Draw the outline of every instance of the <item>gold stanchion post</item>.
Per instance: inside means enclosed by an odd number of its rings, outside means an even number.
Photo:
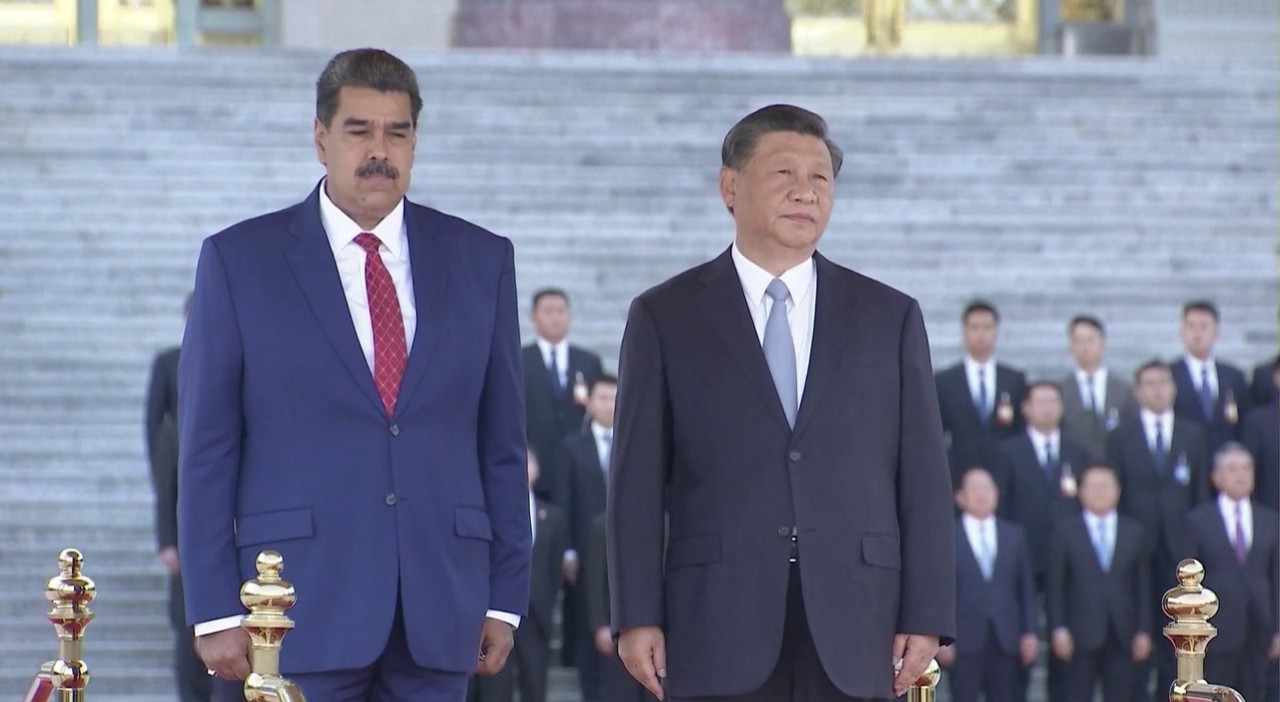
[[[96,595],[96,587],[93,581],[82,574],[83,557],[80,551],[68,548],[59,554],[60,574],[50,579],[45,586],[45,597],[53,605],[47,616],[59,638],[58,659],[44,664],[27,698],[36,700],[51,699],[60,702],[84,702],[86,698],[85,688],[89,680],[89,669],[83,658],[83,634],[95,616],[88,607]]]
[[[1180,562],[1177,568],[1178,585],[1166,592],[1162,602],[1163,611],[1173,621],[1164,627],[1164,636],[1173,644],[1177,666],[1177,676],[1169,692],[1169,702],[1244,702],[1240,693],[1228,687],[1210,684],[1204,680],[1204,659],[1208,644],[1217,634],[1216,628],[1207,622],[1218,612],[1219,602],[1215,592],[1202,586],[1204,567],[1198,560],[1187,559]]]
[[[250,612],[241,625],[251,638],[251,673],[243,684],[246,702],[306,702],[302,692],[294,683],[282,677],[279,671],[279,658],[282,640],[295,623],[284,613],[297,602],[295,592],[291,583],[282,579],[283,559],[277,551],[269,550],[260,553],[256,560],[257,578],[245,582],[240,591],[241,602]]]
[[[907,690],[906,697],[906,702],[935,702],[936,687],[940,679],[940,667],[936,660],[930,661],[924,672]]]

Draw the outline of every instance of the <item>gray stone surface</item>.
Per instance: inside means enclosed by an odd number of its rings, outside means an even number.
[[[1063,324],[1076,311],[1098,312],[1111,324],[1112,366],[1124,374],[1145,357],[1176,353],[1178,306],[1187,297],[1214,297],[1224,309],[1221,357],[1250,365],[1276,350],[1277,74],[1275,63],[1176,64],[1138,61],[814,61],[761,57],[642,58],[620,55],[463,53],[411,55],[426,96],[412,196],[480,223],[515,240],[522,303],[539,285],[563,285],[575,296],[576,341],[599,350],[613,367],[628,302],[644,288],[727,247],[733,228],[715,193],[719,143],[728,127],[745,112],[771,101],[793,101],[826,114],[848,155],[833,223],[822,248],[831,258],[903,288],[921,299],[939,366],[957,358],[959,309],[973,294],[991,297],[1005,312],[1001,356],[1039,376],[1057,377],[1067,364]],[[242,218],[298,201],[322,174],[310,143],[311,85],[328,56],[313,53],[86,51],[1,48],[0,53],[0,410],[0,697],[18,698],[33,670],[55,650],[41,589],[64,546],[81,547],[101,592],[88,643],[94,699],[151,702],[168,696],[168,630],[163,618],[164,579],[152,554],[151,497],[142,450],[141,403],[151,354],[181,338],[180,312],[201,238]],[[561,673],[558,696],[572,699],[571,678]]]

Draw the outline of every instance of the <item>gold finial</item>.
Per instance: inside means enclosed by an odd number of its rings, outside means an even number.
[[[1172,643],[1177,663],[1177,676],[1169,692],[1170,702],[1186,702],[1190,700],[1216,700],[1220,702],[1242,702],[1239,693],[1227,687],[1208,684],[1204,679],[1204,659],[1208,644],[1217,634],[1216,628],[1207,622],[1218,612],[1219,602],[1216,593],[1202,585],[1205,574],[1204,566],[1196,559],[1185,559],[1178,564],[1176,572],[1177,586],[1168,590],[1162,600],[1163,611],[1172,621],[1163,628],[1164,636]]]
[[[61,691],[58,698],[64,702],[78,702],[83,699],[84,691],[89,679],[89,669],[83,658],[83,634],[95,616],[88,606],[96,598],[96,584],[82,573],[84,558],[79,550],[68,548],[59,553],[60,574],[46,582],[45,595],[52,607],[47,616],[59,639],[58,658],[42,666],[42,675],[52,682],[54,691]]]
[[[906,696],[907,702],[933,702],[936,688],[941,676],[940,667],[936,659],[932,659],[924,671],[908,689]]]
[[[284,613],[297,602],[293,585],[282,578],[284,567],[282,555],[274,550],[265,550],[258,555],[255,562],[258,577],[244,583],[240,592],[240,601],[250,612],[241,625],[251,638],[251,673],[245,681],[244,694],[248,702],[299,702],[304,700],[300,690],[291,682],[281,676],[279,670],[279,657],[283,639],[295,623]]]

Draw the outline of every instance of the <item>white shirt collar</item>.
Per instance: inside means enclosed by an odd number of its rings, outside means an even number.
[[[1060,430],[1056,429],[1048,434],[1043,434],[1033,427],[1028,426],[1028,433],[1034,445],[1038,451],[1042,449],[1045,441],[1048,440],[1052,446],[1056,448],[1060,440]]]
[[[977,372],[981,367],[985,372],[985,378],[989,381],[994,378],[995,362],[994,356],[990,357],[985,363],[980,363],[975,360],[966,352],[964,355],[964,364],[967,372],[971,377],[976,377]]]
[[[594,420],[591,420],[590,425],[593,435],[597,443],[603,440],[604,435],[608,433],[612,436],[612,429],[606,428]]]
[[[1101,388],[1105,388],[1107,375],[1108,372],[1105,366],[1101,366],[1091,374],[1081,368],[1077,367],[1075,372],[1075,376],[1079,385],[1084,386],[1088,385],[1091,380],[1095,389]]]
[[[348,245],[354,245],[353,238],[366,231],[333,203],[327,193],[327,179],[320,184],[320,214],[331,248],[336,255],[340,249]],[[383,254],[399,259],[405,254],[404,203],[403,197],[392,211],[370,231],[382,241]]]
[[[987,530],[994,536],[994,528],[996,519],[994,514],[984,519],[979,519],[966,512],[962,514],[962,523],[967,533],[973,535],[980,534],[983,530]]]
[[[1140,414],[1144,427],[1149,429],[1153,427],[1154,423],[1158,421],[1162,424],[1162,429],[1170,430],[1166,432],[1165,441],[1169,440],[1168,434],[1171,433],[1171,427],[1174,416],[1171,409],[1160,414],[1156,414],[1144,407],[1140,410]]]
[[[1240,506],[1242,517],[1248,522],[1251,517],[1251,503],[1248,497],[1238,501],[1233,500],[1224,493],[1218,494],[1218,505],[1221,512],[1228,520],[1234,520],[1236,505]]]
[[[539,336],[536,341],[545,363],[547,361],[553,349],[557,355],[557,362],[567,361],[564,357],[567,352],[568,344],[567,338],[556,344],[554,344]],[[566,368],[560,367],[561,372],[565,372]],[[568,365],[566,362],[561,365]]]
[[[772,274],[748,259],[734,243],[731,249],[731,256],[746,296],[757,305],[763,304],[767,288],[774,278]],[[816,274],[816,265],[812,257],[788,270],[779,277],[786,285],[790,293],[793,306],[806,298],[810,291]]]
[[[1117,513],[1114,509],[1106,514],[1100,516],[1086,509],[1084,512],[1084,517],[1091,532],[1095,531],[1100,525],[1109,530],[1116,519]]]

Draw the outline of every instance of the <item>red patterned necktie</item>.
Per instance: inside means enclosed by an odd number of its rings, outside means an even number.
[[[362,233],[355,237],[355,243],[366,251],[365,281],[369,308],[372,322],[374,353],[374,380],[388,417],[393,416],[407,357],[407,349],[403,318],[394,283],[379,253],[380,239],[372,233]]]

